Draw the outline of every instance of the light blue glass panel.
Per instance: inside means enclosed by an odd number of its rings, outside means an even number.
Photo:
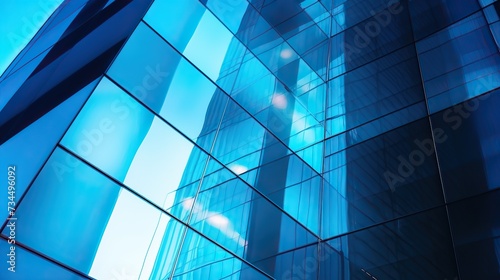
[[[246,13],[247,13],[250,4],[245,0],[211,0],[206,3],[207,8],[215,15],[231,30],[233,34],[237,33],[241,25],[245,24],[247,23],[242,22]]]
[[[51,157],[23,200],[19,205],[15,215],[20,226],[16,228],[16,240],[50,257],[98,279],[108,279],[124,274],[135,279],[141,277],[148,277],[152,269],[167,224],[170,218],[134,195],[120,187],[115,183],[74,157],[60,149],[56,149]],[[60,174],[66,175],[61,179]],[[175,244],[175,240],[169,240]]]
[[[214,114],[213,107],[224,106],[227,100],[221,92],[215,95],[217,89],[215,85],[175,51],[162,39],[144,24],[140,24],[108,72],[111,78],[124,87],[147,106],[160,115],[194,141],[203,134],[207,139],[203,141],[208,143],[203,147],[209,148],[213,139],[213,133],[220,120],[220,114]],[[211,114],[206,113],[211,109]]]
[[[312,167],[316,172],[321,173],[323,168],[322,163],[323,165],[324,142],[321,142],[316,144],[302,150],[296,152],[296,154]]]
[[[160,37],[144,24],[140,23],[108,71],[110,77],[146,104],[155,111],[158,112],[163,104],[174,74],[181,58],[179,54],[173,49]]]
[[[0,243],[0,249],[5,260],[7,264],[4,264],[0,272],[0,278],[3,279],[22,280],[26,279],[49,280],[53,280],[55,276],[68,280],[89,279],[79,275],[67,269],[30,252],[19,246],[11,244],[1,238]],[[15,254],[14,267],[11,271],[7,269],[11,267],[10,260],[10,256],[6,256],[4,255]],[[11,251],[13,245],[15,249]]]
[[[108,80],[103,80],[85,106],[61,142],[65,146],[102,170],[136,191],[160,207],[170,209],[175,203],[176,189],[184,187],[200,179],[207,156],[176,131],[143,107]],[[188,187],[181,190],[188,195],[196,189]],[[187,213],[182,212],[180,218],[185,218]]]
[[[136,102],[108,79],[104,78],[100,83],[66,134],[61,143],[83,158],[96,165],[119,180],[124,180],[136,151],[149,131],[154,118],[153,114]]]
[[[223,24],[200,3],[194,0],[178,1],[165,0],[163,1],[155,1],[146,15],[144,19],[189,60],[215,82],[220,75],[222,65],[230,44],[233,39],[232,35]]]
[[[145,16],[144,20],[173,45],[182,53],[190,41],[204,13],[205,9],[201,4],[196,1],[189,0],[185,1],[165,0],[155,0]]]
[[[53,109],[0,146],[0,164],[1,170],[7,170],[7,167],[11,165],[16,166],[16,195],[19,199],[24,192],[53,150],[77,113],[83,105],[86,100],[97,83],[97,79],[85,87],[57,107]],[[0,202],[7,206],[8,197],[5,195],[0,198]],[[50,133],[47,133],[47,127],[50,127]],[[9,214],[5,210],[4,215]]]

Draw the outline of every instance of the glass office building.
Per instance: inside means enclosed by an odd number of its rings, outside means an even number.
[[[367,279],[500,279],[500,2],[493,0],[134,0],[67,0],[59,7],[0,78],[0,159],[4,188],[0,196],[2,223],[0,279]]]

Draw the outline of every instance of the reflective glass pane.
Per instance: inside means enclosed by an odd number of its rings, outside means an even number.
[[[500,86],[500,54],[484,17],[483,13],[476,13],[440,31],[417,43],[417,49],[426,93],[428,100],[430,113],[434,113],[486,92]]]
[[[324,234],[336,234],[357,229],[430,208],[444,203],[434,149],[433,136],[426,118],[415,122],[328,156],[325,159],[325,178],[330,184],[324,186],[323,207]],[[434,136],[441,136],[440,131],[436,131]],[[341,215],[345,217],[340,217],[340,222],[334,223]]]
[[[218,79],[221,71],[221,67],[230,44],[233,39],[232,35],[221,22],[200,3],[197,1],[191,0],[181,1],[161,0],[154,2],[144,19],[180,52],[195,65],[201,69],[206,75],[214,81]],[[210,54],[206,51],[210,50]]]
[[[322,272],[323,279],[448,279],[458,279],[458,274],[445,208],[439,208],[356,232],[327,242],[329,247],[325,253],[326,264]]]
[[[435,130],[440,130],[441,137],[436,142],[437,155],[439,160],[445,193],[447,201],[453,201],[495,189],[500,186],[500,146],[498,142],[500,131],[498,107],[500,103],[500,91],[493,92],[467,101],[440,112],[432,115],[432,123]]]
[[[226,279],[270,279],[264,275],[230,254],[205,238],[191,230],[188,230],[179,256],[177,265],[173,279],[207,279],[211,280]]]
[[[20,226],[16,228],[16,241],[74,268],[95,278],[108,279],[123,274],[136,279],[140,277],[149,277],[164,234],[169,217],[74,157],[58,148],[53,154],[23,200],[19,204],[15,215]],[[2,234],[10,234],[7,226]],[[180,234],[176,234],[174,238],[180,238]],[[176,240],[168,240],[175,244]]]
[[[216,241],[236,254],[252,262],[316,241],[315,237],[302,226],[296,222],[238,178],[215,162],[210,162],[211,168],[217,170],[204,178],[202,188],[194,203],[193,209],[192,226]],[[313,213],[312,218],[318,218]],[[283,201],[283,194],[279,195]],[[264,244],[261,240],[267,240]]]
[[[480,9],[477,0],[450,0],[442,1],[425,0],[421,1],[409,1],[410,13],[412,17],[413,32],[416,40],[422,39],[428,35],[465,17],[475,12]]]
[[[466,199],[456,203],[452,203],[449,207],[450,224],[455,244],[455,246],[461,279],[494,279],[500,277],[500,221],[497,214],[500,210],[498,201],[500,200],[500,191],[494,191],[486,194]]]
[[[0,239],[0,249],[3,254],[5,252],[6,257],[5,257],[7,265],[4,264],[0,272],[0,279],[7,279],[20,280],[27,279],[52,280],[56,276],[64,279],[73,280],[88,279],[50,261],[44,258],[26,250],[18,245],[9,244],[6,240]],[[14,259],[12,260],[10,255],[14,255]],[[11,250],[13,246],[15,250]],[[12,270],[8,268],[13,267]]]
[[[99,85],[68,131],[61,143],[74,152],[97,167],[133,189],[157,205],[165,209],[169,209],[182,200],[175,201],[174,196],[178,188],[188,197],[193,196],[196,190],[195,186],[190,184],[198,181],[201,177],[207,156],[176,131],[143,107],[129,96],[108,80],[103,80]],[[188,213],[178,212],[180,218],[185,218]]]
[[[97,80],[82,89],[60,105],[53,109],[4,143],[0,147],[0,166],[1,170],[7,170],[8,166],[15,166],[16,172],[15,189],[17,198],[21,197],[24,192],[49,156],[84,103],[97,83]],[[7,205],[8,199],[7,195],[0,198],[0,203]],[[52,133],[47,133],[47,127],[50,127]],[[8,215],[7,210],[3,214]]]

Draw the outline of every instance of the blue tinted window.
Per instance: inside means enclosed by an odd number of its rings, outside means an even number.
[[[356,229],[433,207],[444,203],[443,199],[434,150],[433,137],[431,133],[427,118],[381,135],[326,157],[324,178],[331,184],[324,185],[323,204],[324,209],[323,216],[323,234],[337,234]],[[346,215],[340,219],[346,224],[333,222],[339,219],[339,215]]]
[[[162,39],[144,24],[140,24],[108,72],[111,77],[149,107],[168,121],[192,139],[200,137],[203,129],[203,135],[213,139],[213,135],[209,135],[215,130],[220,119],[220,114],[207,114],[208,110],[214,111],[213,107],[224,107],[226,102],[224,95],[218,90],[216,94],[216,86],[187,61],[183,58]],[[148,42],[145,46],[144,42]]]
[[[446,108],[500,86],[500,56],[496,45],[482,13],[477,13],[417,43],[417,47],[426,93],[428,100],[430,113],[433,113]]]
[[[262,268],[262,270],[271,275],[277,279],[317,279],[318,271],[318,265],[319,257],[317,244],[307,247],[291,251],[281,254],[256,262],[255,265]]]
[[[191,230],[188,230],[179,257],[176,269],[172,279],[209,279],[211,280],[231,278],[238,279],[270,279],[261,273],[255,270],[244,263],[205,238]]]
[[[2,239],[0,241],[0,250],[6,254],[4,255],[15,255],[15,260],[13,261],[14,269],[13,267],[14,272],[7,269],[12,266],[9,264],[10,256],[5,257],[7,265],[4,264],[4,268],[0,270],[0,277],[3,279],[28,279],[53,280],[55,275],[62,278],[70,280],[88,279],[52,262],[24,249],[18,245],[14,245],[15,249],[11,253],[11,248],[13,245]]]
[[[422,1],[409,1],[410,13],[412,17],[412,23],[414,35],[416,40],[421,39],[444,27],[449,25],[479,10],[480,8],[477,0],[448,0],[442,1],[424,0]]]
[[[92,90],[96,86],[97,80],[85,87],[61,104],[8,140],[0,146],[0,168],[6,171],[8,166],[15,166],[18,175],[16,177],[16,196],[20,197],[24,192],[49,156],[80,109]],[[7,205],[8,197],[4,195],[0,200],[0,202]],[[47,127],[50,127],[52,133],[47,133]],[[9,214],[5,211],[5,215]]]
[[[210,237],[236,254],[251,261],[262,259],[281,252],[315,241],[314,237],[301,226],[286,215],[242,181],[225,169],[212,161],[212,168],[219,169],[205,177],[203,182],[202,189],[194,203],[193,210],[193,216],[191,222],[193,227]],[[292,196],[299,196],[300,192],[290,193],[294,190],[283,191],[271,194],[271,200],[282,203],[285,198],[289,204],[299,204],[299,209],[314,211],[314,206],[307,203],[314,202],[314,198],[307,202],[305,192],[303,202],[297,199],[293,202]],[[303,192],[309,191],[319,193],[319,186],[305,185]],[[311,225],[319,215],[317,207],[315,214],[311,214]],[[264,239],[269,240],[264,244],[259,241]],[[272,182],[268,182],[269,188]]]
[[[444,188],[447,200],[452,201],[478,194],[500,187],[500,175],[498,171],[500,167],[500,151],[498,141],[500,133],[500,126],[498,122],[499,114],[497,108],[500,103],[499,91],[472,99],[435,114],[431,117],[434,130],[442,129],[442,137],[436,143],[436,147],[443,179]]]
[[[170,218],[136,196],[125,190],[112,181],[61,149],[57,149],[53,154],[23,200],[19,204],[16,212],[17,222],[20,226],[16,228],[16,240],[48,256],[95,278],[108,279],[117,274],[125,273],[136,279],[141,274],[147,277],[151,271],[164,233]],[[178,232],[169,242],[176,244],[175,238],[182,238]],[[8,234],[8,226],[2,234]]]
[[[62,144],[102,170],[122,182],[161,207],[168,208],[172,207],[176,189],[181,188],[200,179],[207,156],[181,135],[172,128],[143,107],[108,80],[103,80],[99,85],[62,140]],[[187,188],[182,191],[192,192],[194,188]]]
[[[324,260],[322,272],[323,279],[368,279],[369,274],[375,276],[379,279],[402,279],[406,278],[425,279],[453,279],[458,278],[458,274],[445,208],[439,208],[384,224],[328,241],[325,252],[320,254]]]
[[[330,59],[330,77],[333,78],[393,51],[408,44],[412,41],[411,34],[411,26],[409,17],[407,4],[398,2],[391,10],[391,20],[382,24],[373,17],[365,20],[346,30],[332,37],[330,42],[331,46],[338,46],[331,48]]]
[[[163,1],[155,1],[145,18],[147,22],[188,59],[198,67],[210,78],[214,81],[218,79],[225,56],[233,38],[232,34],[226,28],[216,17],[208,11],[197,1],[173,1],[165,0]],[[210,50],[210,54],[206,51]]]
[[[330,81],[327,115],[327,121],[328,129],[333,135],[401,109],[425,99],[420,81],[420,76],[416,54],[413,45],[402,49],[336,78]]]
[[[449,207],[449,212],[450,224],[455,244],[455,250],[459,267],[460,274],[463,279],[496,279],[500,274],[500,260],[499,256],[500,252],[500,222],[497,215],[500,211],[498,202],[500,198],[500,191],[495,191],[487,194],[453,203]],[[481,256],[480,258],[474,256]]]

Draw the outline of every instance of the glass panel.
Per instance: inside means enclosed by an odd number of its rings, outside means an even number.
[[[458,279],[458,274],[445,208],[439,208],[360,231],[329,241],[327,245],[331,246],[326,253],[327,259],[322,274],[323,279],[449,279]]]
[[[192,196],[196,188],[189,184],[199,181],[201,177],[207,156],[181,135],[165,123],[156,117],[108,80],[104,79],[99,85],[68,131],[61,143],[66,147],[108,174],[130,187],[157,205],[165,209],[169,209],[181,201],[174,201],[173,197],[178,188],[187,196]],[[184,219],[188,213],[180,211],[179,218]]]
[[[430,208],[444,203],[438,170],[434,153],[434,146],[427,119],[421,120],[366,141],[340,152],[325,157],[325,178],[331,185],[325,185],[323,221],[327,223],[323,225],[325,234],[339,234],[343,231],[350,231]],[[329,220],[335,221],[339,215],[348,215],[341,218],[342,223],[335,224]]]
[[[178,260],[177,265],[173,279],[206,279],[210,280],[229,279],[270,279],[257,271],[206,239],[192,230],[188,230]]]
[[[7,260],[7,267],[4,263],[0,272],[0,279],[21,279],[53,280],[55,275],[63,279],[71,280],[88,279],[88,278],[79,275],[48,260],[30,252],[19,246],[13,245],[2,239],[0,239],[0,250],[3,254],[3,258]],[[13,261],[10,255],[9,254],[14,256]],[[13,246],[15,249],[11,250]]]
[[[163,0],[165,1],[155,1],[149,10],[144,19],[180,52],[195,65],[201,69],[211,80],[216,81],[220,74],[223,61],[233,37],[223,24],[209,12],[197,1],[190,0],[181,2],[177,1]],[[210,49],[210,56],[206,51]]]
[[[333,3],[332,12],[332,36],[354,26],[359,23],[369,18],[372,22],[380,24],[383,28],[392,21],[392,17],[402,11],[400,1],[373,0],[369,1],[363,0],[351,0],[349,1],[344,0],[340,1],[329,1]],[[329,2],[328,0],[323,2]]]
[[[316,241],[316,238],[301,226],[234,175],[212,160],[210,169],[216,170],[205,177],[199,194],[194,203],[193,209],[192,226],[239,256],[247,259],[252,262]],[[280,195],[282,204],[283,194],[274,194],[275,201]],[[310,215],[317,219],[319,213]],[[302,206],[301,209],[307,208],[307,206]],[[302,203],[307,205],[307,201]],[[262,239],[267,241],[262,243]]]
[[[496,45],[482,13],[477,13],[417,43],[417,48],[419,55],[419,60],[422,70],[422,76],[428,100],[430,113],[434,113],[500,86],[500,56]]]
[[[115,61],[108,72],[111,77],[149,107],[190,138],[194,140],[203,136],[209,139],[199,140],[208,143],[204,146],[209,148],[227,99],[223,93],[208,79],[170,47],[167,43],[144,24],[140,24]],[[219,115],[213,111],[220,111]],[[217,110],[218,106],[223,109]]]
[[[454,240],[460,274],[462,279],[495,279],[500,277],[500,221],[497,214],[500,210],[498,201],[500,201],[500,191],[495,191],[487,194],[463,200],[456,203],[452,203],[449,207],[449,212],[450,224]]]
[[[242,177],[247,182],[300,222],[313,232],[319,233],[319,226],[318,222],[319,218],[320,196],[321,181],[315,172],[294,154],[268,163],[264,163],[256,169],[250,171]]]
[[[330,138],[325,140],[326,150],[326,155],[340,151],[346,148],[362,142],[399,127],[424,117],[427,115],[427,110],[425,102],[420,102],[390,114],[382,117],[341,134],[336,135]],[[330,126],[332,130],[337,128],[334,126],[344,126],[345,122],[344,118],[337,118],[335,122],[332,122]]]
[[[415,39],[419,40],[475,12],[479,10],[480,8],[477,0],[450,0],[442,1],[424,0],[422,1],[409,1],[409,5]]]
[[[277,279],[317,279],[318,271],[318,245],[312,245],[307,247],[291,251],[278,255],[267,258],[267,259],[256,262],[255,265],[262,269],[265,272]]]
[[[53,154],[20,204],[15,214],[18,225],[24,225],[16,228],[16,240],[46,255],[85,273],[95,278],[110,279],[116,275],[124,274],[135,279],[141,277],[148,278],[153,266],[169,217],[129,192],[121,188],[112,181],[61,149],[57,149]],[[8,235],[9,228],[5,227],[3,234]],[[63,181],[58,175],[65,174]],[[176,240],[168,240],[174,244]],[[178,233],[175,238],[181,238]]]
[[[8,166],[15,166],[17,175],[15,189],[17,198],[22,196],[26,189],[47,159],[82,106],[97,83],[97,80],[82,89],[60,105],[49,112],[5,142],[0,147],[0,166],[1,170],[7,170]],[[3,195],[0,199],[0,203],[7,206],[8,197]],[[47,127],[50,127],[51,133],[47,133]],[[8,215],[7,210],[3,215]]]
[[[500,117],[498,109],[500,102],[500,92],[497,90],[492,93],[475,98],[433,115],[431,120],[435,131],[439,131],[440,137],[436,139],[436,148],[441,170],[444,189],[447,201],[452,201],[482,193],[500,187],[500,147],[498,140],[500,133],[500,125],[497,121]]]
[[[333,134],[339,133],[406,107],[424,100],[424,96],[416,54],[413,46],[409,46],[388,55],[336,78],[330,82],[327,115],[327,123],[329,131]]]
[[[367,19],[344,31],[332,37],[330,42],[331,46],[338,46],[331,48],[330,59],[330,78],[338,76],[402,47],[407,45],[412,42],[411,25],[408,13],[408,7],[406,1],[402,2],[391,2],[391,5],[388,9],[390,16],[390,20],[381,19],[377,15]],[[345,17],[344,21],[349,21],[349,15],[343,11],[343,6],[339,6],[341,17]]]

